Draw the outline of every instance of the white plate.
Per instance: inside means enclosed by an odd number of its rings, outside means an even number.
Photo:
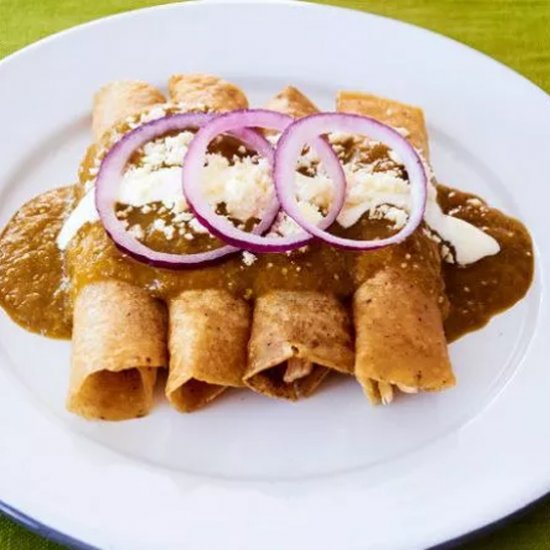
[[[162,402],[147,419],[115,424],[88,423],[65,413],[63,406],[69,363],[69,344],[28,334],[0,316],[0,499],[24,514],[77,539],[102,548],[270,549],[291,548],[420,548],[451,539],[512,512],[550,490],[550,310],[542,303],[548,276],[550,196],[546,163],[550,155],[550,100],[543,92],[510,70],[476,52],[440,36],[395,21],[351,11],[298,3],[192,3],[142,10],[98,21],[46,39],[0,63],[0,117],[4,133],[0,157],[0,222],[2,226],[22,202],[44,190],[73,181],[81,155],[89,139],[90,94],[105,82],[126,77],[146,79],[161,87],[172,72],[199,71],[217,73],[240,84],[258,106],[288,82],[298,86],[327,110],[337,88],[366,90],[423,106],[428,118],[436,173],[442,181],[476,192],[525,221],[537,244],[537,279],[527,298],[483,329],[450,347],[459,385],[450,392],[401,399],[390,408],[371,408],[353,380],[330,383],[314,398],[294,405],[266,400],[246,392],[231,394],[196,415],[179,415]]]

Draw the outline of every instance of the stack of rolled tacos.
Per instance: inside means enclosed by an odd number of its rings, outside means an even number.
[[[445,311],[439,254],[433,243],[419,230],[404,244],[377,252],[381,256],[380,269],[370,275],[358,288],[350,304],[329,293],[291,290],[271,290],[250,302],[221,289],[186,290],[163,304],[137,285],[111,280],[91,283],[80,290],[74,300],[72,370],[68,403],[69,410],[86,417],[116,420],[147,415],[153,405],[153,391],[159,369],[168,369],[166,397],[177,410],[187,412],[200,408],[230,388],[247,387],[266,396],[295,400],[312,394],[330,372],[355,375],[372,403],[389,403],[397,389],[411,393],[423,390],[439,390],[454,384],[443,327]],[[123,81],[107,85],[94,96],[93,130],[97,148],[113,126],[131,115],[167,101],[162,92],[145,82]],[[180,109],[221,112],[248,107],[247,97],[234,85],[209,75],[173,75],[168,82],[169,102],[178,104]],[[367,94],[342,92],[337,99],[337,110],[365,114],[406,130],[412,143],[428,158],[427,134],[421,110]],[[298,90],[288,86],[270,101],[267,107],[298,117],[317,112],[315,105]],[[412,248],[422,250],[422,268],[433,274],[432,284],[418,285],[400,269],[401,256]]]

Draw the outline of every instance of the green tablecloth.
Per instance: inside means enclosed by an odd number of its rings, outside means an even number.
[[[400,19],[440,32],[473,46],[510,66],[525,75],[550,93],[550,0],[328,0],[319,2],[365,10]],[[0,58],[42,37],[66,28],[99,17],[132,9],[164,3],[168,0],[0,0]],[[527,513],[507,525],[464,545],[464,549],[475,550],[488,548],[541,550],[550,548],[550,499],[545,500]],[[53,550],[61,547],[27,531],[0,514],[0,550]]]

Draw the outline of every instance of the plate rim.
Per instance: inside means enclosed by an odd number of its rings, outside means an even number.
[[[100,550],[100,549],[37,520],[19,510],[0,500],[0,513],[32,533],[53,542],[62,544],[76,550]],[[476,540],[483,536],[505,527],[513,521],[532,511],[539,505],[550,502],[550,489],[546,493],[514,511],[501,518],[453,538],[432,546],[427,550],[448,550]]]

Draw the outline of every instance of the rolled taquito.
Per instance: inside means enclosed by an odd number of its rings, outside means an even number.
[[[170,359],[166,395],[172,405],[181,412],[190,412],[208,403],[221,394],[226,388],[243,386],[242,379],[246,365],[248,340],[250,331],[250,313],[248,303],[224,290],[213,290],[201,291],[189,290],[183,292],[169,301],[169,345]],[[198,74],[182,75],[171,76],[168,84],[171,101],[190,111],[199,110],[218,112],[246,108],[248,104],[245,94],[234,85],[214,76]]]
[[[146,292],[130,284],[113,281],[104,281],[86,286],[80,290],[74,301],[71,372],[69,394],[67,404],[69,410],[91,419],[121,420],[141,416],[148,413],[151,408],[157,368],[167,366],[166,333],[166,308]],[[165,101],[160,91],[145,82],[121,81],[106,85],[95,95],[93,107],[93,130],[97,141],[110,128],[122,119],[147,107]],[[78,276],[78,257],[71,267],[72,276]]]
[[[353,91],[341,91],[337,93],[336,106],[338,111],[354,113],[371,117],[394,127],[422,154],[425,159],[429,161],[429,146],[428,135],[423,111],[418,107],[406,104],[379,96]]]
[[[345,307],[334,297],[329,294],[306,291],[281,291],[270,292],[257,298],[254,308],[252,330],[249,346],[249,359],[244,381],[250,388],[265,395],[293,400],[310,395],[317,387],[330,370],[348,374],[352,372],[354,359],[350,320]]]
[[[236,298],[224,290],[197,290],[183,292],[169,302],[169,333],[170,367],[166,390],[167,397],[175,408],[183,412],[189,412],[201,407],[216,397],[228,387],[243,387],[242,379],[247,359],[246,352],[250,328],[250,313],[248,304],[243,300]]]
[[[158,368],[166,365],[166,325],[164,305],[150,297],[147,292],[126,283],[114,281],[107,281],[89,284],[80,291],[75,301],[73,319],[72,360],[68,406],[69,410],[90,419],[122,420],[145,415],[152,407],[154,385]]]
[[[356,335],[356,349],[355,372],[357,379],[363,386],[369,398],[375,402],[389,403],[393,397],[393,385],[405,393],[415,393],[420,390],[439,390],[452,386],[455,380],[451,369],[440,309],[430,294],[403,275],[399,270],[388,267],[380,271],[360,286],[353,297],[353,306]]]
[[[95,141],[99,141],[105,132],[124,119],[153,105],[166,102],[163,94],[156,88],[144,81],[115,81],[104,86],[94,95],[93,104],[92,129]]]
[[[199,73],[194,74],[175,74],[170,77],[168,84],[169,95],[172,101],[179,104],[187,111],[202,110],[216,112],[223,112],[247,108],[248,101],[243,91],[235,85],[216,76]]]
[[[407,242],[380,252],[385,255],[378,271],[362,283],[353,297],[353,314],[356,339],[355,376],[372,402],[386,404],[392,401],[396,388],[409,394],[424,390],[440,390],[454,385],[455,378],[451,368],[443,324],[446,302],[440,266],[441,259],[434,244],[420,227]],[[340,92],[337,97],[337,110],[370,116],[395,127],[428,159],[429,150],[427,132],[423,114],[420,109],[380,97],[356,92]],[[421,282],[416,275],[421,269],[423,277]]]
[[[290,115],[294,118],[298,118],[319,112],[319,110],[313,102],[299,90],[291,85],[284,88],[271,99],[266,106],[269,109]]]
[[[244,381],[250,388],[267,396],[294,400],[311,395],[331,370],[351,374],[353,366],[353,341],[348,313],[337,298],[328,293],[304,291],[273,290],[256,299],[253,316],[252,332],[249,345],[249,359]],[[299,117],[318,112],[317,107],[295,87],[286,87],[268,103],[267,108]]]

